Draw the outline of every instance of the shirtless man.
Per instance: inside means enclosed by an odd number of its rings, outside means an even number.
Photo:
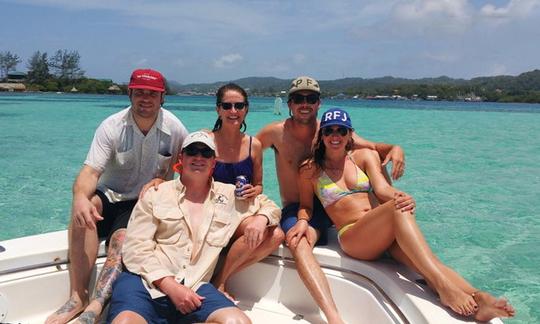
[[[319,125],[317,114],[320,104],[320,88],[318,82],[312,78],[305,76],[301,76],[292,81],[288,97],[288,103],[290,118],[267,125],[257,135],[264,149],[272,147],[275,153],[276,171],[279,183],[282,206],[282,215],[281,226],[286,234],[286,242],[295,260],[300,277],[316,302],[324,313],[329,323],[343,323],[334,301],[327,281],[312,251],[315,244],[326,244],[326,231],[331,222],[316,198],[314,202],[314,212],[306,236],[297,237],[290,229],[306,220],[297,221],[297,214],[299,206],[299,192],[296,185],[299,164],[310,155],[311,151]],[[384,166],[391,160],[393,164],[392,176],[395,180],[404,173],[404,154],[402,149],[398,146],[388,144],[371,142],[354,135],[354,148],[370,148],[376,150],[382,158]]]

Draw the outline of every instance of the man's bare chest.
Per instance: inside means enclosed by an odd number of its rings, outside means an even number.
[[[300,163],[310,156],[311,152],[311,144],[308,144],[293,140],[288,141],[285,139],[277,148],[277,160],[281,163],[285,163],[289,166],[294,167],[298,167],[299,163]]]

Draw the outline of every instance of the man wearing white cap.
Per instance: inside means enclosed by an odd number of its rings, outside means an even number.
[[[165,94],[165,80],[159,72],[149,69],[138,69],[132,73],[128,89],[128,93],[131,103],[130,107],[112,115],[103,121],[96,131],[85,162],[73,186],[73,199],[71,223],[69,227],[70,299],[53,314],[47,318],[46,324],[65,324],[82,311],[79,322],[94,322],[101,312],[104,305],[110,296],[112,284],[121,271],[121,261],[120,254],[127,224],[131,213],[142,187],[153,178],[172,179],[174,173],[172,167],[178,157],[178,149],[187,134],[186,128],[173,114],[161,108]],[[107,238],[107,259],[96,284],[94,298],[89,305],[88,288],[91,272],[97,256],[99,238]]]
[[[212,181],[212,170],[215,165],[215,144],[207,132],[198,131],[190,134],[184,141],[180,156],[181,173],[179,178],[160,184],[158,190],[148,190],[135,207],[128,226],[123,251],[123,261],[128,271],[121,274],[115,284],[107,322],[118,323],[196,323],[204,322],[221,323],[250,323],[249,318],[222,293],[209,283],[221,251],[227,244],[242,220],[250,216],[263,218],[269,226],[275,226],[279,223],[280,211],[276,204],[262,194],[250,200],[235,199],[235,185]]]
[[[298,220],[297,215],[299,207],[299,190],[296,184],[300,163],[306,159],[310,154],[319,126],[317,115],[320,104],[320,86],[316,80],[307,76],[301,76],[292,81],[288,97],[288,105],[290,118],[267,125],[257,135],[264,149],[271,147],[275,150],[276,171],[278,179],[282,204],[282,214],[281,225],[286,235],[286,242],[296,262],[297,269],[302,280],[330,323],[343,323],[334,301],[327,281],[312,251],[315,244],[326,244],[326,232],[331,223],[318,199],[314,197],[314,207],[313,216],[306,225],[305,219]],[[378,152],[384,165],[389,161],[393,162],[392,176],[396,179],[403,175],[404,165],[404,155],[402,149],[398,146],[382,143],[372,143],[354,134],[354,148],[370,148]],[[296,226],[302,226],[306,229],[302,231],[289,231]],[[296,233],[306,233],[301,236]]]

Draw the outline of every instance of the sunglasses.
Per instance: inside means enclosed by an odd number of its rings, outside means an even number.
[[[187,155],[192,157],[199,154],[204,158],[210,158],[215,156],[215,152],[211,149],[207,147],[189,146],[182,151]]]
[[[322,128],[322,134],[325,136],[329,136],[335,133],[339,134],[341,136],[345,136],[348,134],[349,130],[348,128],[341,126],[340,126],[336,128],[328,127],[326,127]]]
[[[242,110],[248,106],[249,105],[245,102],[238,102],[234,103],[226,102],[222,102],[218,104],[221,108],[225,110],[229,110],[233,108],[233,107],[237,110]]]
[[[292,94],[290,98],[293,102],[295,104],[301,104],[305,101],[309,104],[316,104],[319,99],[319,95],[317,94],[302,95],[300,94]]]

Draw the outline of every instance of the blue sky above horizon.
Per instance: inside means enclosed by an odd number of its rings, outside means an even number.
[[[445,76],[468,79],[476,76],[513,75],[540,68],[540,0],[411,0],[327,1],[319,0],[307,2],[287,1],[232,1],[106,0],[84,1],[60,0],[0,0],[0,51],[10,51],[19,55],[23,61],[16,69],[25,72],[27,59],[37,50],[51,54],[60,49],[77,50],[81,55],[81,64],[88,77],[111,78],[117,82],[125,82],[134,68],[149,67],[159,70],[169,79],[184,83],[215,82],[254,76],[270,76],[287,79],[300,75],[310,75],[323,81],[346,77],[369,78],[387,76],[414,78]]]

